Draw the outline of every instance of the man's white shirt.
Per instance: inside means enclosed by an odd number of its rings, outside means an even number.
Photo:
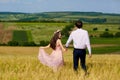
[[[73,39],[73,44],[74,48],[81,49],[86,49],[87,48],[90,55],[91,53],[91,48],[90,43],[89,36],[87,31],[83,29],[78,29],[76,30],[71,32],[71,33],[66,43],[66,46],[67,48]]]

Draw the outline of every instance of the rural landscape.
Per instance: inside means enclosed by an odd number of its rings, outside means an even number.
[[[8,12],[0,12],[0,80],[119,80],[120,78],[120,14],[113,14],[97,12],[55,12],[33,13],[28,13]],[[92,49],[92,56],[93,57],[89,58],[87,53],[86,62],[87,67],[89,74],[90,75],[85,76],[80,66],[79,67],[78,74],[75,74],[74,70],[73,69],[73,57],[72,53],[73,49],[72,43],[68,50],[63,54],[65,65],[58,70],[58,71],[54,73],[50,68],[44,65],[42,65],[38,59],[38,55],[39,47],[41,46],[45,46],[50,43],[49,42],[54,32],[55,31],[59,29],[62,31],[62,42],[64,46],[65,44],[71,31],[74,30],[74,22],[77,20],[82,20],[84,24],[83,25],[83,29],[86,29],[89,33],[90,40]],[[50,48],[46,51],[50,54],[52,50]]]

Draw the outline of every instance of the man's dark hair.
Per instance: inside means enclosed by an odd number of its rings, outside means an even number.
[[[83,24],[82,21],[78,20],[80,21],[76,21],[75,24],[75,26],[78,28],[82,28]]]

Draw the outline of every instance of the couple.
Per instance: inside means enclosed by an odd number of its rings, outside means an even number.
[[[42,64],[46,65],[52,68],[54,70],[52,71],[57,71],[58,68],[64,65],[63,55],[62,55],[64,51],[67,51],[67,49],[72,40],[73,40],[73,44],[74,48],[73,53],[73,65],[74,63],[73,67],[76,72],[78,68],[78,63],[80,58],[80,63],[82,68],[85,72],[85,74],[87,73],[86,64],[85,66],[86,54],[86,48],[87,48],[89,53],[89,57],[93,56],[91,54],[91,48],[89,38],[88,33],[87,31],[82,29],[83,23],[81,21],[77,21],[75,24],[75,26],[77,29],[73,31],[72,32],[69,37],[66,43],[66,48],[64,48],[61,42],[61,32],[62,31],[58,30],[54,33],[54,35],[51,40],[49,45],[44,47],[40,47],[39,52],[38,58]],[[53,50],[51,54],[49,55],[46,53],[44,49],[47,48],[49,48],[50,46]]]

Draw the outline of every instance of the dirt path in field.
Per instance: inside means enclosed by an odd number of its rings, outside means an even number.
[[[91,44],[91,46],[92,48],[97,47],[103,47],[116,46],[120,46],[119,44]],[[73,46],[74,45],[70,45],[68,46],[72,48]]]
[[[119,46],[116,44],[93,44],[90,46],[95,47],[102,47],[113,46]]]

